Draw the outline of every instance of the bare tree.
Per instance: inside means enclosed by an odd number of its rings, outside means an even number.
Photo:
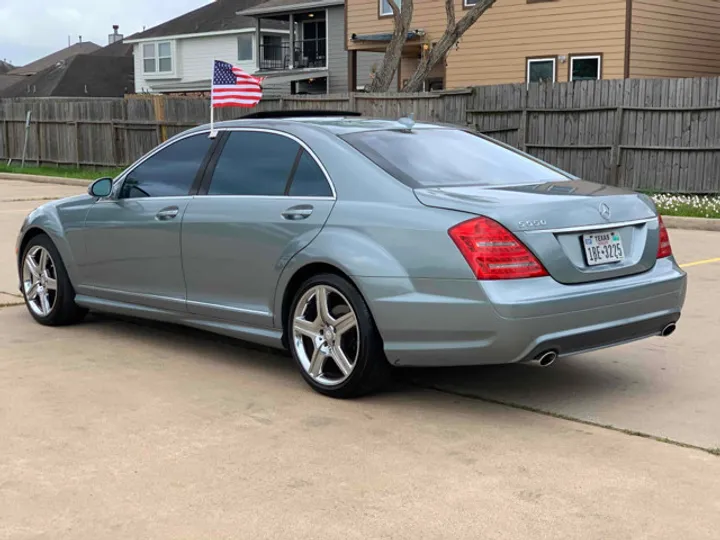
[[[394,30],[390,41],[386,50],[384,58],[379,70],[377,70],[369,88],[369,92],[387,92],[394,76],[399,66],[403,48],[407,40],[408,33],[412,19],[413,11],[413,0],[402,0],[401,8],[394,0],[387,0],[392,10],[394,25]]]
[[[423,52],[420,62],[414,73],[403,88],[404,92],[418,92],[431,71],[440,61],[444,61],[448,52],[459,40],[466,31],[491,7],[495,4],[496,0],[477,0],[476,4],[458,21],[456,20],[454,0],[445,0],[447,24],[445,31],[438,41],[427,52]],[[388,0],[393,12],[394,26],[393,36],[388,46],[382,65],[370,87],[370,92],[382,92],[387,91],[397,68],[407,39],[409,29],[412,22],[413,0],[403,0],[401,10],[393,0]]]

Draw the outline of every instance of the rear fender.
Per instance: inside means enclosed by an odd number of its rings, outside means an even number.
[[[282,327],[282,311],[284,295],[290,281],[296,273],[311,264],[326,264],[334,267],[352,278],[356,276],[369,277],[408,277],[408,272],[390,253],[371,238],[355,230],[326,227],[308,246],[293,257],[285,267],[278,281],[274,302],[274,326]]]

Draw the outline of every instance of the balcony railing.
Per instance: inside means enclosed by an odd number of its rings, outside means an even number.
[[[291,65],[293,69],[316,68],[322,68],[327,67],[326,48],[326,38],[319,38],[296,41],[294,47],[290,47],[289,43],[275,44],[264,44],[261,46],[259,66],[261,70],[283,70],[290,69]],[[292,63],[291,60],[291,49],[292,51]]]

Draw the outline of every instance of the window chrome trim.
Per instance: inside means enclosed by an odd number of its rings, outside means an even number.
[[[251,198],[281,198],[286,200],[293,199],[332,200],[337,200],[337,192],[334,184],[327,170],[324,165],[312,149],[303,141],[295,135],[282,131],[270,128],[250,127],[220,127],[216,130],[220,133],[223,132],[246,132],[267,133],[282,136],[291,139],[304,149],[315,162],[318,166],[323,174],[331,190],[332,195],[329,197],[295,197],[288,195],[200,195],[197,197],[228,197]],[[210,186],[212,183],[212,178],[210,178]]]
[[[113,188],[110,196],[102,199],[96,202],[104,202],[121,200],[118,197],[122,185],[130,173],[134,172],[138,167],[161,151],[181,141],[193,136],[205,134],[210,134],[210,128],[197,131],[190,131],[186,133],[181,133],[159,145],[133,163],[113,181]],[[176,199],[184,197],[192,197],[188,193],[183,195],[156,197],[149,197],[146,199]]]
[[[301,146],[320,168],[331,190],[332,195],[328,197],[289,196],[281,195],[274,196],[268,195],[195,195],[199,197],[220,197],[251,198],[255,199],[262,198],[275,198],[289,200],[337,200],[337,191],[328,171],[316,154],[304,141],[289,133],[270,128],[240,127],[220,127],[215,130],[219,133],[236,131],[269,133],[289,138]],[[138,167],[161,151],[189,137],[206,134],[210,135],[210,128],[180,134],[158,146],[132,164],[114,180],[111,196],[107,198],[101,199],[96,202],[107,202],[119,200],[117,196],[124,180]],[[192,196],[184,193],[183,195],[161,197],[167,199],[175,199]],[[160,197],[149,197],[148,199],[160,199]]]
[[[332,197],[320,197],[302,196],[268,195],[219,195],[197,195],[193,198],[200,199],[216,199],[220,198],[225,199],[252,199],[256,200],[260,199],[281,200],[297,200],[320,201],[335,201],[336,199]]]

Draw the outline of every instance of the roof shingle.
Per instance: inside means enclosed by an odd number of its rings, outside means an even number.
[[[16,68],[12,65],[5,61],[1,60],[0,61],[0,75],[4,74]]]
[[[34,75],[20,78],[20,81],[0,92],[0,97],[121,97],[128,93],[134,93],[134,71],[133,58],[125,56],[105,56],[89,54],[82,54],[60,62]]]
[[[35,74],[60,62],[79,54],[89,54],[101,48],[100,46],[92,42],[80,42],[58,51],[24,66],[13,69],[6,74],[11,75],[24,75],[26,76]]]
[[[295,11],[311,10],[317,8],[321,8],[345,4],[345,0],[268,0],[255,6],[241,11],[242,14],[250,16],[263,14],[280,13]]]
[[[195,34],[250,28],[255,28],[255,20],[249,17],[237,15],[237,12],[258,5],[262,0],[215,0],[209,4],[152,28],[130,36],[125,40],[137,40],[178,35]],[[273,27],[273,21],[268,21],[266,27]],[[283,27],[277,24],[277,28]]]

